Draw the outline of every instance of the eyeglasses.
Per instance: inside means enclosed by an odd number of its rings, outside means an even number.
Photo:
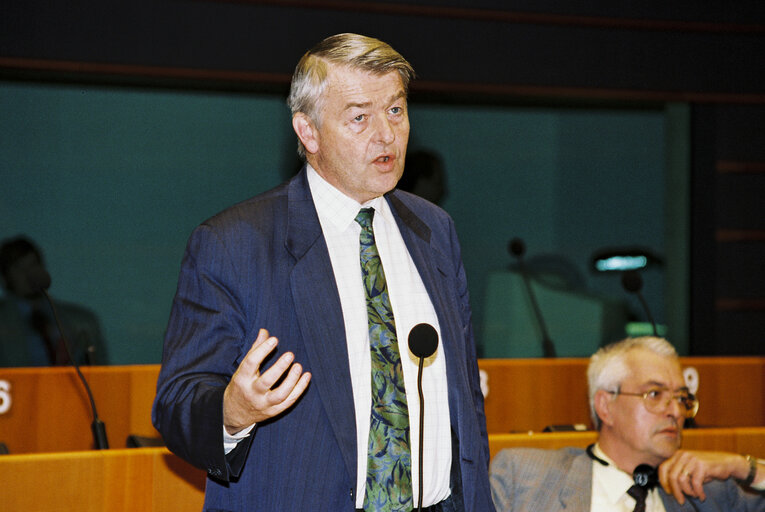
[[[652,413],[662,413],[666,411],[672,400],[676,400],[680,408],[681,413],[687,418],[693,418],[697,414],[699,406],[699,402],[695,395],[685,392],[678,393],[676,394],[667,389],[652,389],[643,393],[631,393],[620,391],[606,391],[611,394],[616,395],[634,396],[642,398],[646,410]]]

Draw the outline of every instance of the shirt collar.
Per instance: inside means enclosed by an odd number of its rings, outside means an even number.
[[[593,478],[601,483],[601,489],[606,495],[611,503],[617,503],[634,483],[631,476],[617,467],[614,461],[604,453],[597,443],[593,448],[593,453],[598,457],[609,463],[607,467],[593,459]]]
[[[392,214],[387,203],[381,195],[362,204],[344,194],[324,179],[311,165],[307,163],[307,178],[318,216],[328,221],[339,231],[344,231],[353,223],[360,209],[370,207],[375,209],[375,219],[381,219],[388,223],[393,221]]]

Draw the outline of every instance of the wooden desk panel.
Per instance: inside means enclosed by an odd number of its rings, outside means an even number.
[[[485,409],[487,420],[487,429],[489,433],[504,433],[540,431],[547,425],[562,424],[580,424],[590,425],[585,372],[587,359],[479,359],[479,368],[487,373],[489,391],[485,398]]]
[[[197,512],[203,509],[205,473],[189,465],[163,448],[137,448],[131,449],[12,455],[0,456],[0,474],[3,480],[0,486],[0,500],[3,510],[49,512],[76,510],[80,512],[134,512]]]
[[[0,442],[4,442],[11,453],[59,452],[91,449],[94,445],[91,431],[92,413],[86,392],[74,369],[57,367],[53,368],[0,368],[0,382],[6,381],[9,385],[10,406],[5,414],[0,414]],[[135,365],[133,366],[91,367],[83,368],[82,372],[90,385],[100,417],[105,424],[110,448],[124,448],[127,436],[131,434],[158,438],[158,432],[152,427],[150,414],[160,365]]]
[[[747,426],[765,426],[765,357],[688,357],[680,359],[685,367],[694,367],[698,370],[700,383],[698,394],[700,406],[696,420],[699,426],[728,426],[732,427]]]
[[[479,367],[488,377],[489,392],[486,401],[487,428],[490,433],[540,431],[547,425],[590,424],[585,371],[588,360],[581,358],[555,359],[479,359]],[[4,442],[12,453],[58,452],[92,449],[93,443],[90,427],[92,417],[87,394],[72,368],[0,368],[0,381],[8,382],[11,405],[7,412],[0,414],[0,442]],[[745,426],[750,427],[765,426],[765,358],[751,357],[729,358],[680,358],[684,365],[696,367],[699,374],[701,404],[696,423],[704,427]],[[82,368],[94,394],[100,417],[106,425],[110,448],[123,448],[129,434],[153,437],[159,436],[151,424],[150,414],[160,365],[131,365],[125,366]],[[0,386],[0,411],[4,404]]]
[[[588,358],[562,358],[558,359],[479,359],[479,368],[487,374],[489,391],[485,401],[488,432],[493,433],[540,431],[549,425],[583,424],[591,427],[587,394],[586,370]],[[681,359],[683,366],[696,368],[699,376],[698,396],[701,403],[696,421],[699,426],[712,427],[765,426],[765,357],[686,357]]]

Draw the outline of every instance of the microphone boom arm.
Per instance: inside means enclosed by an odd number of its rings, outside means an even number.
[[[556,357],[556,352],[555,347],[548,333],[543,317],[532,288],[529,276],[524,264],[523,257],[525,250],[525,245],[520,238],[513,238],[510,242],[508,248],[509,252],[517,258],[519,269],[536,319],[542,334],[542,348],[543,356],[547,358],[552,358]]]
[[[92,432],[96,449],[107,449],[109,448],[105,425],[98,415],[95,402],[90,388],[76,361],[75,360],[64,335],[63,329],[57,311],[51,298],[46,290],[42,287],[41,291],[50,305],[60,334],[62,344],[85,389],[90,402],[93,414],[93,421],[91,425]]]
[[[547,358],[552,358],[556,357],[556,351],[553,343],[547,331],[545,323],[538,319],[541,319],[541,312],[530,282],[530,279],[527,273],[523,267],[523,263],[519,259],[519,263],[522,268],[522,276],[535,316],[538,320],[538,324],[542,332],[542,344],[543,356]]]

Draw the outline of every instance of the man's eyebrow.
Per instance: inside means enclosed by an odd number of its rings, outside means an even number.
[[[649,387],[665,389],[670,389],[665,383],[657,381],[648,381],[641,386],[644,387]],[[689,388],[686,386],[682,386],[675,389],[675,391],[683,391],[688,392]]]
[[[372,104],[371,100],[366,102],[350,102],[346,104],[344,110],[347,110],[353,108],[367,108]],[[403,97],[405,100],[407,95],[405,91],[401,90],[399,92],[391,96],[387,103],[393,103]]]
[[[407,98],[407,94],[405,90],[400,90],[397,94],[393,95],[390,100],[389,103],[393,103],[398,100],[402,98],[405,99]]]
[[[361,103],[355,102],[349,102],[351,103],[346,104],[344,110],[348,110],[352,108],[365,108],[371,105],[371,102],[365,102]]]

